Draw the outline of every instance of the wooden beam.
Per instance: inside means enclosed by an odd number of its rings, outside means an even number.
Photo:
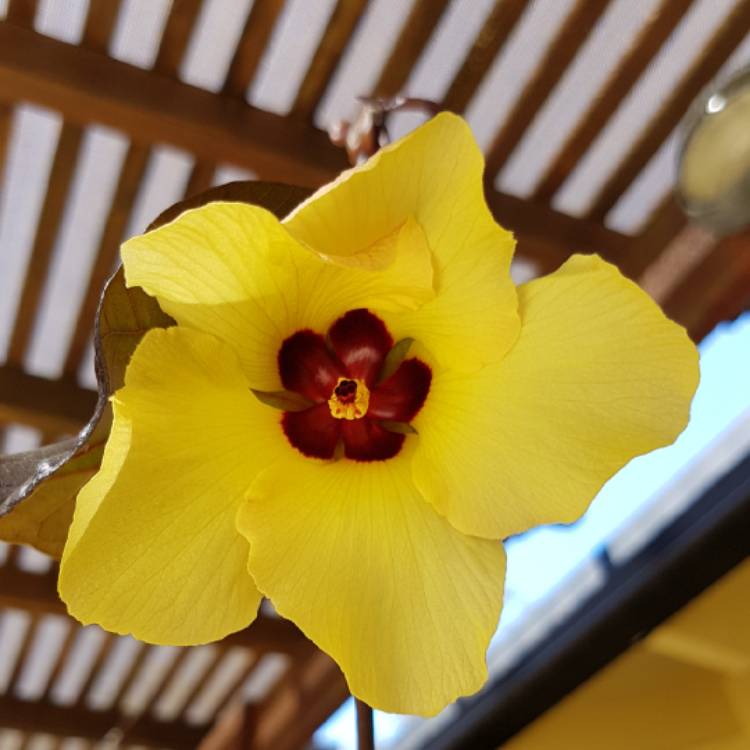
[[[65,604],[59,599],[57,592],[57,574],[56,569],[47,574],[39,575],[25,572],[5,565],[0,567],[0,607],[12,607],[28,611],[35,614],[46,614],[67,615]],[[235,646],[247,647],[261,653],[276,652],[294,656],[307,653],[311,645],[297,627],[287,620],[260,615],[249,627],[244,630],[231,634],[215,644],[224,651]]]
[[[686,326],[691,337],[696,341],[702,340],[718,323],[735,318],[750,306],[750,231],[726,238],[717,244],[713,249],[668,296],[663,305],[666,314]]]
[[[598,20],[612,0],[579,0],[562,24],[543,58],[539,63],[531,80],[526,86],[513,109],[491,145],[487,157],[487,173],[492,179],[504,165],[518,144],[552,91],[560,80],[578,51],[595,27]]]
[[[0,25],[0,98],[6,101],[25,100],[60,111],[66,119],[83,125],[98,122],[124,131],[136,142],[148,145],[159,142],[170,143],[208,160],[233,163],[253,170],[264,178],[316,186],[346,167],[344,154],[329,142],[325,134],[301,123],[253,108],[245,104],[127,64],[79,47],[66,44],[2,21]]]
[[[534,204],[516,197],[498,193],[488,186],[485,191],[488,205],[498,222],[515,233],[519,242],[518,253],[535,261],[543,272],[554,270],[574,252],[597,253],[612,262],[619,263],[631,239],[596,222],[590,222],[568,216],[546,206]]]
[[[443,14],[450,4],[450,0],[415,0],[411,10],[392,49],[373,91],[374,96],[392,97],[400,93],[417,61],[428,43]]]
[[[620,269],[627,275],[634,279],[638,279],[687,224],[687,219],[671,192],[653,212],[641,234],[631,242],[624,252]]]
[[[721,26],[641,135],[618,165],[599,193],[589,213],[589,218],[596,221],[602,221],[676,127],[693,100],[718,72],[727,59],[746,36],[750,28],[750,0],[741,0]]]
[[[19,368],[11,366],[1,366],[0,371],[0,422],[24,424],[53,434],[73,434],[79,431],[93,414],[97,398],[96,393],[79,387],[74,382],[66,380],[53,381],[26,373]]]
[[[693,4],[693,0],[664,0],[661,6],[650,18],[631,45],[627,53],[602,87],[567,139],[535,190],[534,201],[549,202],[581,159],[651,62],[664,43]]]
[[[138,142],[164,141],[189,150],[205,161],[226,161],[250,168],[260,168],[261,173],[282,180],[306,184],[322,182],[334,177],[345,165],[344,154],[330,144],[324,134],[302,123],[257,110],[234,101],[22,29],[0,22],[0,97],[14,98],[18,96],[62,111],[66,117],[99,121],[128,132]],[[487,199],[498,220],[519,234],[520,252],[554,267],[573,251],[602,252],[612,259],[626,241],[623,236],[591,223],[567,217],[549,208],[490,191]]]
[[[504,46],[529,4],[529,0],[497,0],[494,6],[448,89],[443,102],[444,108],[457,112],[463,112],[472,98],[497,56]]]
[[[63,737],[80,737],[99,741],[111,730],[128,719],[117,711],[94,711],[58,705],[44,701],[24,701],[4,694],[0,699],[0,727],[27,732],[40,732]],[[171,748],[175,750],[191,750],[198,745],[209,729],[209,725],[191,726],[181,722],[164,722],[144,718],[135,725],[128,737],[129,743],[152,748]]]
[[[292,110],[293,116],[310,121],[332,78],[338,64],[367,6],[367,0],[338,0],[327,27],[309,66],[304,79],[298,91]]]

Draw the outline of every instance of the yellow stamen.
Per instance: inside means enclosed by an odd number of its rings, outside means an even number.
[[[339,419],[353,420],[363,418],[368,411],[370,393],[363,380],[340,377],[328,401],[329,408],[333,417]]]

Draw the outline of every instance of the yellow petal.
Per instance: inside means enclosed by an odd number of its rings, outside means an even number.
[[[417,487],[460,531],[490,538],[504,538],[539,524],[572,522],[580,517],[605,481],[634,457],[671,443],[687,425],[691,400],[698,383],[698,355],[683,329],[668,319],[642,290],[597,256],[574,256],[555,273],[519,287],[522,334],[504,361],[468,376],[436,368],[429,396],[415,423],[419,433],[413,468]]]
[[[481,364],[499,360],[516,339],[518,327],[516,292],[508,274],[514,246],[513,236],[496,224],[484,200],[482,177],[484,166],[483,156],[464,120],[452,114],[443,112],[401,140],[381,150],[365,164],[343,173],[337,180],[321,189],[291,213],[283,223],[291,234],[307,246],[330,257],[363,253],[412,217],[424,231],[435,265],[437,289],[436,299],[415,312],[386,317],[397,339],[409,336],[421,340],[441,362],[465,369],[474,369]]]
[[[238,516],[238,526],[250,542],[250,569],[261,591],[270,598],[280,613],[294,622],[341,666],[353,694],[375,707],[387,711],[433,715],[459,696],[476,692],[486,680],[485,652],[499,618],[504,577],[504,556],[501,543],[462,536],[424,501],[411,481],[407,455],[388,461],[362,464],[344,460],[328,463],[292,457],[260,474]]]
[[[261,405],[249,391],[238,362],[227,345],[205,334],[178,328],[150,330],[139,345],[126,372],[126,384],[114,397],[115,424],[106,447],[101,471],[81,490],[61,565],[59,592],[73,616],[85,623],[95,622],[116,633],[130,633],[147,642],[176,645],[204,643],[245,627],[253,620],[261,597],[246,569],[248,544],[235,528],[237,507],[258,471],[288,449],[278,425],[278,413]]]
[[[317,254],[299,244],[269,211],[245,204],[217,202],[183,213],[174,221],[125,243],[122,252],[128,286],[138,285],[157,298],[162,308],[180,323],[212,334],[233,345],[252,387],[271,391],[280,388],[276,359],[283,340],[295,332],[307,328],[323,333],[336,319],[352,308],[367,307],[393,311],[414,309],[434,296],[431,253],[418,225],[408,220],[384,237],[376,248],[347,257],[341,264]]]

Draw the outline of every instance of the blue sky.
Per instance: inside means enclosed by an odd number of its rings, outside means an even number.
[[[581,521],[571,527],[543,527],[508,542],[508,569],[507,578],[508,604],[513,599],[513,621],[523,616],[528,607],[553,594],[557,586],[572,572],[589,558],[631,518],[641,511],[680,473],[689,470],[691,464],[717,438],[750,408],[750,312],[734,322],[722,324],[701,343],[701,383],[693,403],[690,424],[675,444],[634,460],[606,485]],[[324,747],[347,750],[356,748],[355,722],[352,704],[348,702],[316,733],[316,740]],[[397,717],[380,714],[375,716],[379,747],[392,746],[401,730],[402,721]]]

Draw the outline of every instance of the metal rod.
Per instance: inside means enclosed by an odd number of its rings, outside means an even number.
[[[373,711],[371,707],[362,701],[355,699],[356,707],[358,746],[358,750],[375,750]]]

